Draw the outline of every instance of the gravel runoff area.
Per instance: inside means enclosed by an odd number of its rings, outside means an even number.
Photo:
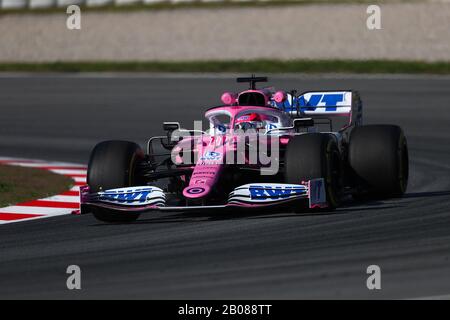
[[[66,14],[63,8],[61,14],[12,14],[0,16],[0,62],[93,61],[194,60],[213,59],[217,60],[266,58],[273,59],[395,59],[437,61],[450,61],[450,2],[430,2],[428,3],[388,4],[381,5],[382,15],[382,29],[369,31],[366,26],[367,5],[311,5],[255,8],[187,9],[103,13],[99,12],[82,13],[82,29],[77,31],[66,29]]]

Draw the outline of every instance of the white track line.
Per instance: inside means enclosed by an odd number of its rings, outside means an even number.
[[[77,196],[70,196],[60,195],[57,195],[46,198],[40,200],[54,201],[57,202],[76,203],[79,203],[80,198]]]
[[[51,169],[50,171],[54,173],[65,175],[85,175],[87,174],[87,170],[85,169],[81,169],[77,170],[73,169]]]
[[[83,166],[81,165],[76,165],[72,164],[72,165],[65,163],[58,163],[60,162],[55,163],[49,162],[50,163],[35,162],[37,163],[29,162],[31,163],[25,162],[8,162],[4,164],[6,164],[15,166],[28,167],[36,168],[47,167],[59,167],[63,168],[68,167],[78,167],[83,168]]]
[[[409,300],[450,300],[450,294],[443,294],[445,295],[428,296],[423,297],[419,297],[408,299]]]
[[[5,220],[0,220],[0,225],[21,222],[46,218],[60,216],[70,214],[70,213],[62,211],[61,212],[50,215],[46,215],[40,216],[23,218],[19,220],[9,220],[11,221]]]
[[[47,207],[31,206],[27,206],[13,205],[15,206],[11,206],[4,208],[0,208],[0,213],[7,213],[28,214],[32,214],[53,215],[64,214],[64,213],[68,214],[72,212],[73,210],[74,209],[66,208],[55,208]]]

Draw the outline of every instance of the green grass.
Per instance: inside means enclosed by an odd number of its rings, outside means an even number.
[[[12,187],[8,184],[1,182],[0,183],[0,194],[3,193],[10,192],[12,189]]]
[[[249,61],[239,60],[232,61],[215,61],[149,62],[65,62],[43,63],[0,63],[0,72],[177,72],[200,73],[208,72],[215,73],[225,72],[246,73],[256,72],[261,73],[387,73],[426,74],[450,74],[450,61],[436,62],[381,60],[292,60],[288,61],[274,60],[253,60]]]
[[[22,202],[50,196],[60,193],[67,190],[73,185],[73,181],[69,178],[65,176],[55,174],[45,170],[14,166],[0,165],[0,207],[2,207]]]
[[[394,3],[405,3],[422,2],[425,0],[271,0],[260,2],[262,1],[236,1],[226,0],[218,2],[203,2],[199,0],[188,2],[172,3],[168,1],[151,4],[132,4],[116,6],[114,5],[109,5],[89,7],[81,5],[82,12],[106,12],[123,12],[149,10],[165,10],[182,9],[215,8],[220,9],[225,8],[248,7],[261,7],[298,5],[323,4],[371,4]],[[66,7],[46,8],[38,8],[30,9],[26,8],[12,9],[6,9],[0,10],[0,15],[5,14],[12,14],[28,12],[29,13],[58,13],[65,12],[67,5]]]

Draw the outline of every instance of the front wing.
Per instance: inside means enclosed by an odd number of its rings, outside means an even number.
[[[269,207],[285,205],[298,200],[306,200],[309,208],[324,208],[328,207],[324,182],[324,179],[320,178],[306,181],[299,184],[257,183],[253,183],[240,186],[234,189],[229,195],[227,203],[220,205],[206,205],[174,206],[166,205],[166,196],[163,190],[157,187],[149,186],[132,187],[107,190],[95,193],[91,193],[88,185],[80,187],[80,213],[88,212],[90,207],[97,207],[120,212],[130,212],[141,213],[155,211],[198,211],[208,209],[237,208],[248,208]]]

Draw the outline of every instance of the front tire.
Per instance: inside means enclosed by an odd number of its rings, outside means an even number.
[[[87,180],[91,192],[97,192],[117,188],[134,186],[139,180],[136,174],[136,165],[144,158],[144,154],[141,148],[136,143],[125,141],[105,141],[96,145],[91,154],[88,167]],[[106,209],[93,207],[92,212],[96,219],[103,222],[118,223],[123,223],[135,221],[140,214],[127,212],[123,213],[118,213]]]
[[[351,133],[349,145],[349,161],[350,165],[356,174],[356,178],[367,192],[369,196],[382,197],[399,197],[403,195],[407,187],[409,171],[409,165],[408,150],[406,138],[401,128],[394,125],[364,125],[366,126],[356,127]]]
[[[340,171],[341,165],[340,156],[336,141],[333,136],[329,134],[314,133],[310,133],[292,137],[289,142],[286,150],[285,161],[285,179],[287,183],[299,184],[303,181],[319,178],[323,178],[325,182],[326,194],[328,204],[330,209],[336,208],[339,204],[340,176]]]

